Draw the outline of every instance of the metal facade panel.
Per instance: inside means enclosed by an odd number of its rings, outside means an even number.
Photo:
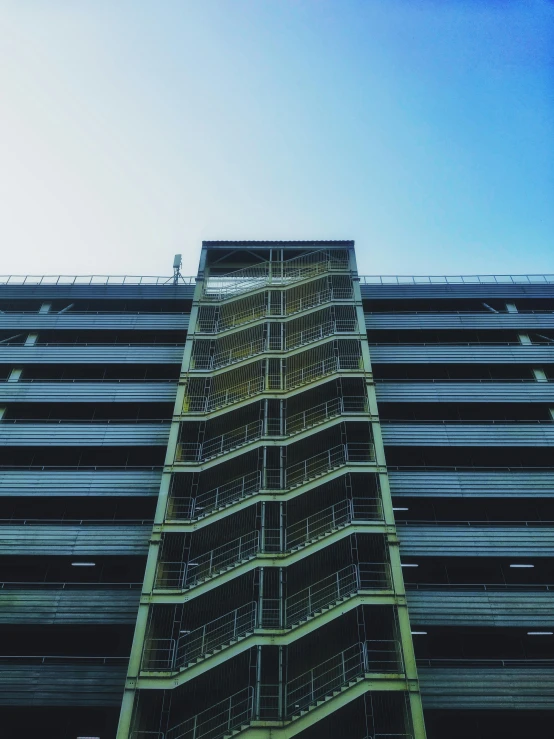
[[[128,382],[124,381],[116,382],[98,382],[74,381],[44,382],[36,381],[30,382],[21,381],[17,382],[0,382],[0,403],[5,402],[35,403],[46,402],[53,403],[110,402],[174,402],[178,385],[174,382]]]
[[[0,662],[0,706],[120,706],[125,680],[126,666],[119,664],[98,665],[94,664],[66,664],[19,664],[15,661],[7,664]]]
[[[521,313],[496,313],[488,312],[477,313],[365,313],[365,325],[368,330],[441,329],[485,329],[500,330],[504,329],[523,330],[550,329],[554,328],[554,313],[550,312],[540,313],[525,312]]]
[[[488,471],[424,470],[389,470],[389,479],[392,496],[453,497],[554,497],[554,471],[546,470],[523,470],[515,468],[511,470]]]
[[[0,624],[124,624],[135,623],[140,596],[140,588],[132,589],[84,588],[78,589],[50,589],[28,588],[1,588],[0,593]]]
[[[538,627],[542,628],[554,626],[554,591],[513,590],[511,589],[499,590],[479,588],[455,589],[450,590],[446,587],[435,587],[430,586],[415,590],[408,590],[407,597],[411,623],[423,626],[513,627]]]
[[[432,344],[426,345],[413,345],[400,344],[396,345],[370,345],[371,360],[373,364],[393,363],[406,364],[450,363],[455,364],[487,363],[500,364],[529,364],[554,363],[554,346],[522,345],[449,345]]]
[[[39,345],[28,346],[18,345],[0,345],[0,364],[12,364],[16,366],[34,364],[181,364],[183,352],[183,346],[143,345],[136,345],[128,346],[115,344],[111,345]]]
[[[414,523],[412,524],[398,524],[397,529],[400,542],[400,551],[402,556],[425,557],[464,556],[513,557],[515,551],[518,557],[554,557],[554,528],[550,526],[514,525],[459,525]]]
[[[0,525],[0,555],[20,556],[37,555],[67,556],[76,555],[110,555],[141,556],[146,554],[152,525],[129,524],[125,525],[103,525],[85,524],[81,525],[32,523],[22,524],[13,523]]]
[[[383,440],[386,446],[460,446],[467,447],[476,446],[547,447],[554,446],[554,424],[544,423],[515,423],[511,424],[499,423],[480,424],[476,423],[414,423],[392,422],[382,424]]]
[[[512,403],[517,402],[527,403],[531,402],[554,403],[554,383],[529,381],[521,382],[469,381],[465,382],[453,381],[400,381],[389,380],[376,383],[377,402],[382,402],[508,402]]]
[[[28,423],[0,424],[0,446],[38,446],[42,447],[59,446],[166,446],[169,434],[169,423],[138,423],[134,424],[114,423],[83,423]]]
[[[554,669],[535,667],[528,665],[520,667],[469,667],[460,662],[460,666],[438,667],[418,666],[419,677],[424,709],[488,709],[529,710],[554,709]]]
[[[161,470],[115,470],[105,471],[100,469],[94,470],[43,470],[24,469],[20,470],[0,470],[0,496],[46,496],[157,496],[162,476]]]
[[[174,313],[101,313],[82,313],[69,311],[61,314],[52,312],[48,313],[29,312],[21,313],[0,313],[0,330],[88,330],[131,330],[135,329],[160,331],[165,330],[185,330],[188,326],[190,314]]]
[[[361,294],[364,299],[379,300],[384,299],[388,300],[451,299],[461,298],[486,300],[497,299],[503,299],[512,300],[518,298],[552,298],[553,284],[542,280],[535,283],[513,283],[507,282],[500,284],[491,281],[484,284],[466,282],[458,284],[451,282],[446,284],[443,278],[437,278],[437,284],[405,284],[413,278],[406,278],[406,282],[402,283],[403,278],[399,277],[400,284],[368,284],[363,281],[371,278],[362,277]]]
[[[0,284],[3,300],[27,300],[72,299],[99,300],[103,299],[110,300],[175,300],[192,300],[195,284],[173,284],[172,278],[167,278],[167,284],[147,284],[148,278],[142,278],[145,284],[117,284],[117,277],[92,279],[87,281],[87,277],[79,277],[81,284],[70,284],[70,279],[58,281],[46,278],[37,278],[37,284]],[[152,278],[162,282],[164,278]],[[112,279],[112,284],[107,284],[108,279]],[[43,280],[42,284],[38,284],[39,279]]]

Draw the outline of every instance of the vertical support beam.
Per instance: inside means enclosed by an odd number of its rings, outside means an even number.
[[[27,346],[31,346],[35,345],[38,339],[38,333],[29,333],[25,341],[24,345]]]
[[[544,370],[545,369],[539,368],[533,368],[532,370],[534,377],[537,382],[548,382],[548,379]]]
[[[8,378],[8,382],[17,382],[20,380],[23,373],[23,368],[12,368],[12,369]]]

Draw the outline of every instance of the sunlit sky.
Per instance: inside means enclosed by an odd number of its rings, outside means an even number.
[[[175,252],[183,252],[183,273],[195,274],[201,239],[356,239],[359,269],[363,274],[507,274],[554,272],[554,2],[548,0],[82,0],[0,0],[0,274],[169,274]]]

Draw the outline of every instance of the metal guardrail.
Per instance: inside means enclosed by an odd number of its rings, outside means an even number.
[[[254,495],[263,490],[288,490],[351,463],[355,464],[376,463],[374,444],[342,444],[283,470],[275,469],[266,469],[249,473],[196,496],[169,496],[165,520],[193,520],[204,517],[217,510]]]
[[[313,277],[331,271],[338,271],[347,272],[349,268],[348,255],[344,253],[321,250],[316,250],[282,262],[272,262],[266,261],[225,274],[217,275],[209,275],[204,285],[203,298],[208,301],[213,300],[221,301],[269,285],[286,286],[294,282]]]
[[[296,332],[277,339],[270,337],[259,336],[245,343],[233,345],[221,350],[217,350],[212,354],[192,354],[190,370],[202,372],[220,369],[269,352],[288,352],[303,347],[332,336],[355,333],[357,329],[357,319],[348,320],[342,319],[325,322]]]
[[[254,696],[254,688],[247,687],[191,718],[186,720],[171,728],[166,733],[167,739],[217,739],[226,735],[231,735],[234,730],[250,722],[253,714]]]
[[[405,589],[410,591],[414,590],[431,591],[436,590],[442,592],[450,590],[461,591],[488,591],[493,592],[518,591],[531,593],[536,591],[539,592],[554,592],[554,584],[522,584],[500,583],[489,584],[481,583],[411,583],[405,582]]]
[[[251,602],[229,612],[194,630],[182,634],[177,638],[153,638],[144,647],[141,670],[167,672],[180,671],[210,654],[254,632],[258,628],[271,630],[292,629],[324,610],[329,609],[346,598],[364,590],[392,590],[390,566],[385,563],[362,563],[357,565],[351,565],[294,594],[283,600],[262,598],[261,604]]]
[[[54,582],[42,581],[38,582],[18,581],[5,581],[0,583],[0,589],[4,590],[15,589],[21,590],[28,589],[49,590],[90,589],[100,588],[113,589],[138,589],[142,587],[142,582],[130,583],[106,582]]]
[[[407,285],[442,284],[483,284],[487,285],[494,284],[550,284],[554,283],[554,274],[538,275],[469,275],[447,276],[360,276],[360,284],[377,285],[375,284],[388,285]]]
[[[215,334],[241,327],[245,327],[254,322],[262,319],[277,318],[288,318],[304,311],[309,310],[337,301],[353,300],[353,292],[351,288],[331,288],[319,291],[294,299],[289,300],[285,292],[285,299],[284,312],[279,312],[263,303],[243,309],[216,319],[207,319],[199,314],[197,333]]]
[[[366,396],[345,396],[332,399],[313,407],[292,415],[284,420],[282,429],[279,419],[258,420],[227,432],[219,436],[210,438],[201,443],[178,442],[176,452],[176,462],[183,462],[200,463],[263,438],[280,436],[285,437],[294,435],[323,423],[334,418],[349,414],[362,414],[368,412],[368,401]]]
[[[438,667],[469,667],[518,668],[529,668],[546,667],[550,668],[554,667],[554,659],[482,659],[450,658],[433,658],[429,659],[417,659],[417,666]]]
[[[261,553],[290,553],[332,533],[338,529],[357,521],[374,521],[382,519],[382,508],[380,502],[370,503],[363,498],[343,501],[298,522],[283,530],[279,529],[265,528],[260,532],[253,531],[231,542],[198,556],[187,562],[169,561],[159,560],[155,587],[163,589],[188,589]]]
[[[174,288],[174,277],[156,276],[133,276],[71,275],[46,275],[42,276],[24,275],[1,275],[0,280],[0,285],[42,285],[49,286],[54,285],[58,286],[87,285],[163,285]],[[196,284],[196,276],[181,276],[179,286]]]

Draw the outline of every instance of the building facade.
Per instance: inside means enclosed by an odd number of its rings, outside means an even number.
[[[418,739],[548,736],[554,713],[553,503],[554,483],[554,277],[376,278],[358,277],[353,242],[204,242],[197,278],[5,278],[0,288],[1,468],[0,713],[7,737],[155,739],[289,738]]]

